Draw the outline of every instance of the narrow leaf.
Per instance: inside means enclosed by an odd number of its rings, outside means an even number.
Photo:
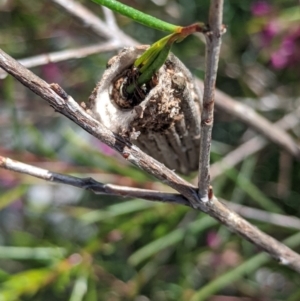
[[[143,68],[146,69],[145,66],[150,66],[150,65],[154,60],[157,56],[158,54],[166,44],[170,38],[173,34],[171,34],[159,40],[151,45],[149,49],[148,49],[135,61],[134,66],[137,67],[141,68],[139,72],[143,72]]]

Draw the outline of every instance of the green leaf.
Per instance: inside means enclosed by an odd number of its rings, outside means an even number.
[[[140,72],[142,72],[146,69],[145,66],[149,66],[155,59],[158,55],[159,53],[167,43],[171,36],[173,36],[173,34],[171,34],[159,40],[151,45],[149,49],[148,49],[135,61],[134,66],[138,68],[140,68]]]
[[[136,86],[140,86],[150,81],[152,77],[160,68],[166,60],[169,54],[172,44],[176,41],[179,34],[175,33],[167,36],[152,44],[150,48],[148,49],[135,61],[134,66],[136,67],[140,67],[139,72],[141,73],[136,83],[131,84],[127,88],[127,93],[132,94]]]
[[[151,45],[152,46],[148,49],[135,61],[134,66],[139,69],[140,75],[136,82],[128,86],[126,90],[130,94],[134,92],[136,86],[141,86],[146,83],[150,81],[155,72],[157,72],[164,63],[168,56],[171,48],[174,42],[180,42],[184,39],[189,35],[196,32],[204,32],[208,30],[204,23],[197,23],[184,27],[179,27],[176,32],[163,38]]]

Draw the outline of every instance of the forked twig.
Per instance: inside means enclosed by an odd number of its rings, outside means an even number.
[[[191,206],[205,212],[219,221],[238,234],[251,242],[269,254],[280,262],[289,266],[296,271],[300,273],[300,256],[289,248],[261,231],[250,224],[217,200],[214,196],[211,201],[205,203],[199,202],[197,191],[194,187],[179,177],[173,172],[169,170],[162,164],[153,159],[125,140],[108,130],[87,113],[70,97],[58,86],[51,86],[33,74],[28,70],[1,50],[0,51],[0,66],[26,86],[44,99],[58,112],[66,116],[88,132],[119,152],[123,157],[175,189],[184,197],[188,200]],[[0,164],[5,168],[5,161]]]

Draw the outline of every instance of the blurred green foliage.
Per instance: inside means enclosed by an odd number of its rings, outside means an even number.
[[[279,265],[249,243],[241,239],[206,215],[180,206],[94,195],[76,188],[51,184],[26,176],[0,169],[0,301],[27,300],[89,300],[133,300],[137,301],[206,300],[222,301],[223,296],[247,297],[251,300],[300,300],[300,277],[288,268]],[[248,104],[273,122],[299,107],[299,71],[300,11],[298,2],[290,0],[266,2],[225,0],[224,19],[227,29],[223,42],[217,86],[240,101]],[[0,154],[57,172],[93,177],[106,183],[157,189],[164,189],[154,179],[132,166],[95,139],[55,112],[43,101],[10,77],[0,80]],[[243,205],[299,217],[300,181],[300,164],[275,145],[270,144],[263,150],[217,178],[213,183],[216,195]],[[38,1],[0,0],[0,47],[16,58],[23,58],[40,54],[88,45],[102,40],[50,1]],[[86,101],[104,69],[111,52],[33,68],[34,72],[49,82],[57,82],[78,101]],[[183,0],[125,0],[127,4],[171,23],[185,25],[207,20],[209,1]],[[257,133],[225,113],[217,111],[214,129],[212,161],[218,161],[225,154]],[[203,78],[204,46],[198,36],[191,36],[178,45],[174,45],[173,51],[198,77]],[[118,25],[128,34],[142,43],[150,44],[162,37],[162,33],[147,28],[117,14]],[[257,222],[254,217],[251,221],[264,231],[280,240],[288,239],[287,243],[300,252],[299,229],[271,225],[269,221]],[[87,0],[81,2],[102,18],[102,11],[100,7]],[[294,139],[299,139],[300,127],[290,130]]]

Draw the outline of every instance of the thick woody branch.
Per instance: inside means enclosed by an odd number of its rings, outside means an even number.
[[[47,101],[55,110],[64,115],[73,121],[88,132],[119,152],[123,157],[131,162],[175,189],[185,198],[187,199],[191,207],[204,211],[238,234],[268,253],[274,258],[283,264],[289,265],[293,269],[300,273],[300,256],[286,246],[277,241],[250,224],[217,200],[214,196],[210,201],[205,203],[199,202],[196,188],[191,185],[179,177],[173,172],[169,170],[163,165],[142,152],[136,147],[119,136],[106,129],[105,127],[95,120],[86,112],[70,97],[57,85],[51,86],[36,76],[9,56],[0,50],[0,66],[15,77],[27,87]],[[1,166],[5,167],[6,161],[2,159]],[[93,185],[93,181],[88,180],[86,184]],[[77,180],[72,179],[71,182],[75,184]]]
[[[215,88],[217,73],[221,43],[221,37],[224,30],[222,23],[223,13],[223,0],[211,0],[209,16],[209,24],[210,31],[206,36],[206,44],[205,73],[203,97],[203,109],[201,119],[201,133],[200,144],[199,167],[199,180],[198,178],[199,195],[202,202],[208,202],[209,198],[208,194],[209,190],[210,180],[209,170],[210,160],[211,136],[213,124],[213,117],[215,93]]]

